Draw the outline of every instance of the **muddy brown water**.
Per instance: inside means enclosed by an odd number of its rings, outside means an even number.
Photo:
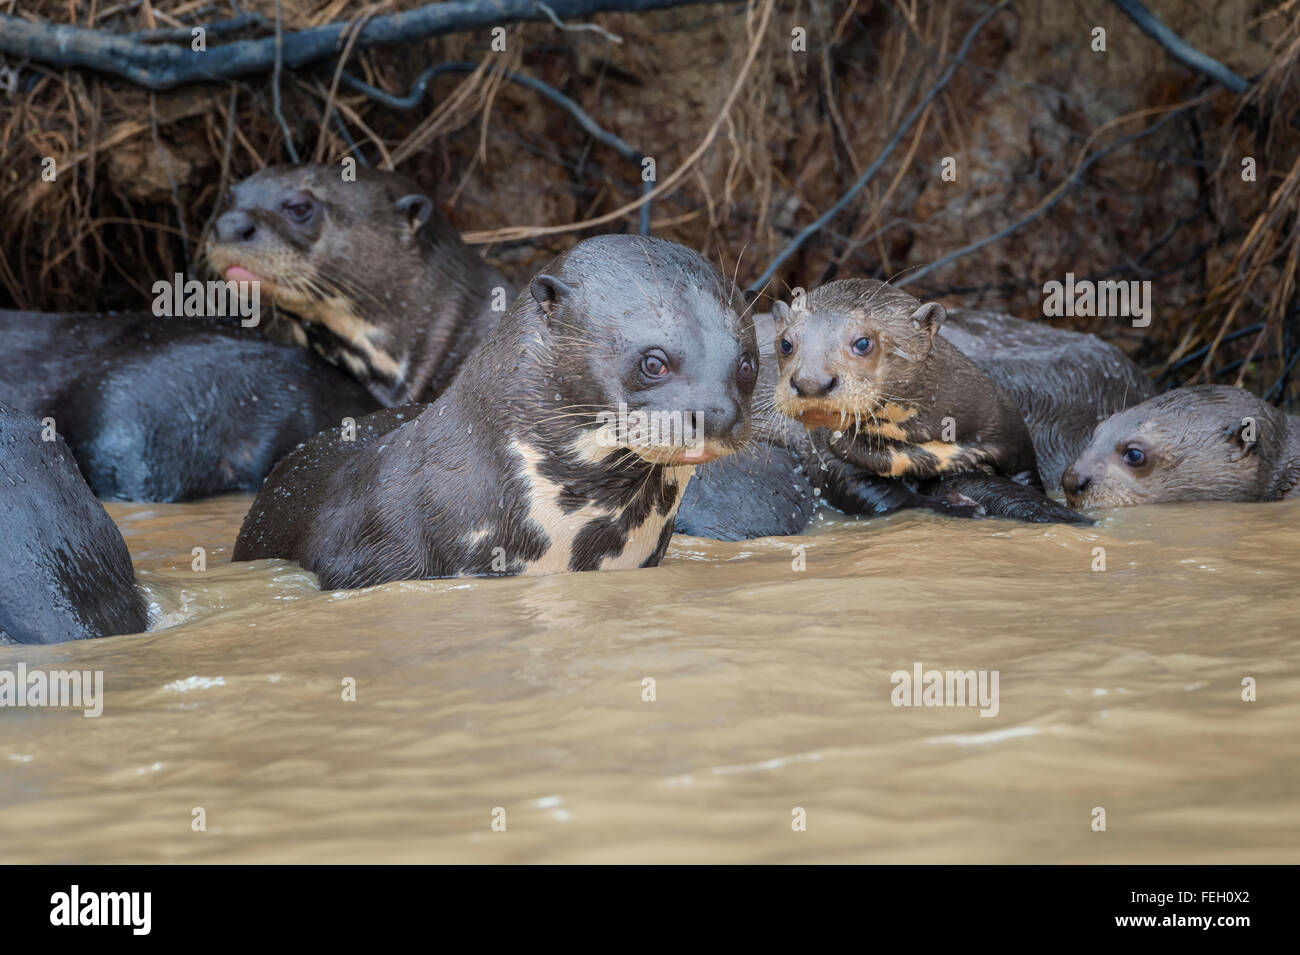
[[[247,497],[183,505],[111,505],[163,630],[54,647],[0,647],[0,665],[104,671],[104,715],[94,720],[68,709],[0,709],[0,860],[7,862],[610,862],[857,861],[884,862],[1300,862],[1300,504],[1182,505],[1110,510],[1095,529],[953,521],[916,513],[871,520],[825,519],[806,536],[731,544],[677,537],[661,568],[534,578],[406,582],[355,592],[319,593],[311,576],[288,562],[228,563]],[[923,668],[999,671],[999,709],[991,718],[970,707],[894,707],[892,672]],[[207,571],[191,570],[193,547],[207,549]],[[1242,702],[1245,677],[1256,680],[1256,702]],[[1093,831],[1094,808],[1105,809],[1106,832]],[[356,702],[343,701],[343,680],[355,680]],[[1105,548],[1106,570],[1094,571],[1094,548]],[[806,831],[792,828],[796,808],[806,812]],[[504,809],[505,832],[492,829],[496,809]],[[207,830],[191,826],[201,806]]]

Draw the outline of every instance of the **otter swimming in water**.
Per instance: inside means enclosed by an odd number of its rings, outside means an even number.
[[[445,393],[433,405],[389,409],[361,421],[355,441],[323,433],[279,463],[248,512],[235,547],[234,560],[287,557],[316,573],[325,589],[362,587],[393,580],[467,575],[530,574],[656,566],[667,549],[677,508],[695,466],[736,450],[748,439],[758,352],[751,323],[741,318],[739,296],[703,258],[675,243],[637,236],[611,235],[587,239],[560,256],[535,277],[491,335],[472,353]],[[690,441],[684,431],[648,435],[644,422],[691,420]]]
[[[143,631],[148,625],[144,602],[135,585],[130,555],[119,531],[85,483],[65,443],[37,418],[0,403],[0,519],[0,643],[44,644]]]
[[[398,401],[431,397],[453,377],[465,355],[492,329],[508,304],[509,283],[465,246],[414,184],[396,174],[360,170],[356,182],[343,182],[340,170],[311,166],[267,168],[234,187],[206,250],[209,261],[231,281],[259,281],[264,303],[298,310],[308,324],[266,310],[261,328],[241,328],[238,321],[139,314],[54,314],[0,311],[0,329],[10,353],[0,372],[0,400],[56,421],[96,495],[114,499],[181,501],[235,491],[256,491],[278,458],[311,435]],[[271,339],[310,343],[330,361]],[[368,319],[384,315],[382,329]]]
[[[222,210],[204,250],[209,265],[229,281],[259,281],[262,298],[305,320],[299,339],[345,367],[385,405],[432,400],[449,384],[462,362],[499,322],[515,296],[511,282],[464,244],[427,195],[413,182],[398,173],[357,169],[355,179],[345,179],[338,166],[270,166],[234,185],[222,199]]]
[[[997,495],[985,494],[979,486],[990,482],[972,474],[942,478],[940,498],[922,496],[901,480],[866,475],[833,455],[816,454],[804,430],[782,416],[789,427],[764,419],[756,445],[698,470],[687,491],[677,519],[681,533],[730,540],[801,533],[809,525],[820,499],[849,514],[884,514],[912,506],[954,516],[974,516],[978,509],[962,500],[979,496],[993,505],[992,515],[1025,520],[1039,499],[1036,493],[1000,481]],[[1096,424],[1155,393],[1151,380],[1116,347],[1093,336],[993,312],[951,308],[937,333],[953,344],[1014,400],[1030,432],[1044,488],[1059,488],[1062,472],[1086,446]],[[776,326],[769,313],[754,315],[761,355],[759,384],[755,393],[755,409],[773,407],[776,381]]]
[[[966,356],[1017,404],[1032,438],[1043,486],[1050,491],[1060,488],[1063,471],[1086,448],[1097,423],[1156,394],[1153,381],[1117,347],[1091,334],[1076,332],[1003,314],[964,308],[950,308],[938,333]]]
[[[338,170],[325,167],[271,167],[236,186],[209,248],[210,264],[230,277],[262,276],[266,299],[314,318],[305,326],[312,345],[365,381],[385,404],[433,400],[446,376],[412,375],[396,381],[391,369],[438,366],[446,353],[442,338],[424,329],[448,323],[428,308],[440,299],[443,258],[466,277],[450,286],[454,328],[507,281],[461,243],[437,212],[429,212],[426,229],[436,240],[421,246],[434,267],[414,270],[413,281],[386,266],[410,254],[400,203],[417,187],[393,174],[372,174],[344,184]],[[1078,454],[1096,422],[1151,393],[1149,380],[1115,348],[1093,337],[991,313],[953,310],[939,334],[959,343],[962,351],[1015,399],[1028,423],[1046,487],[1057,488],[1062,470]],[[698,470],[678,513],[682,532],[731,540],[800,532],[807,526],[818,503],[813,491],[826,488],[828,498],[853,513],[933,504],[896,481],[876,480],[872,487],[845,471],[843,485],[824,456],[816,460],[816,488],[799,440],[786,435]],[[770,317],[758,315],[761,372],[775,366]],[[470,327],[489,328],[494,315],[480,313]],[[403,307],[387,307],[382,298],[396,295]],[[772,394],[766,374],[758,394]],[[405,207],[426,208],[412,199]],[[355,254],[363,244],[372,252]]]
[[[779,379],[774,394],[775,407],[810,430],[818,454],[830,454],[872,476],[907,480],[925,502],[981,507],[995,514],[1002,503],[998,488],[1005,488],[1019,504],[1015,514],[1022,520],[1087,522],[1083,518],[1046,497],[1029,431],[1015,402],[954,346],[936,334],[946,314],[938,303],[922,303],[906,293],[873,279],[835,281],[812,292],[797,312],[779,301],[772,311],[778,328]],[[979,474],[979,479],[953,483],[958,475]],[[1026,494],[1032,495],[1038,506],[1024,507]]]
[[[1064,474],[1064,489],[1072,506],[1089,508],[1183,501],[1272,501],[1300,495],[1300,421],[1242,389],[1214,384],[1177,388],[1119,413],[1098,425],[1088,446]]]
[[[0,400],[52,422],[70,448],[88,484],[100,498],[151,501],[183,501],[229,492],[256,490],[279,457],[316,432],[375,410],[377,403],[356,381],[303,348],[273,343],[255,329],[241,328],[238,321],[154,317],[148,314],[59,314],[0,311],[0,331],[9,353],[0,374]]]

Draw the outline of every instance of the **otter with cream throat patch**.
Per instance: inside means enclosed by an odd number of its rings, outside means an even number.
[[[318,575],[324,589],[353,588],[402,579],[472,575],[533,574],[656,566],[667,549],[680,499],[695,466],[734,451],[747,442],[758,354],[752,326],[740,317],[738,295],[701,256],[669,241],[614,234],[588,239],[561,255],[539,274],[434,405],[388,409],[360,420],[355,440],[324,432],[280,462],[248,512],[235,547],[234,559],[292,558]],[[688,421],[690,425],[655,430],[647,424]]]
[[[832,282],[811,292],[798,310],[778,301],[774,306],[780,371],[774,397],[775,407],[811,431],[818,453],[832,455],[872,476],[907,480],[925,501],[982,506],[990,513],[998,513],[1000,482],[1014,482],[1017,488],[1004,487],[1023,503],[1006,515],[1041,522],[1088,521],[1045,496],[1029,431],[1015,402],[956,347],[936,334],[946,315],[939,303],[922,303],[910,295],[877,280],[855,279]],[[951,479],[970,472],[986,476],[982,481],[955,482]],[[1039,502],[1037,507],[1023,507],[1024,488]]]
[[[309,345],[353,374],[385,405],[432,399],[449,384],[465,358],[493,330],[513,299],[513,288],[506,278],[461,241],[459,234],[438,212],[432,199],[413,182],[398,173],[356,169],[356,180],[345,180],[339,167],[309,166],[270,166],[234,185],[222,199],[222,210],[204,249],[209,266],[229,281],[259,281],[262,300],[293,312],[304,323],[289,326],[298,345]]]

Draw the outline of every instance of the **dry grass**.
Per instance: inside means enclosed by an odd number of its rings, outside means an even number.
[[[1300,349],[1299,228],[1300,1],[1206,5],[1180,0],[1150,3],[1188,41],[1258,82],[1242,100],[1215,91],[1164,54],[1109,6],[1018,2],[982,32],[968,60],[853,205],[790,261],[777,282],[812,287],[837,275],[889,275],[927,263],[1018,220],[1049,199],[1085,156],[1154,122],[1171,105],[1203,97],[1203,103],[1155,133],[1101,159],[1045,214],[1014,234],[939,269],[911,291],[1040,318],[1043,282],[1065,275],[1152,280],[1158,319],[1141,331],[1113,319],[1076,319],[1073,325],[1114,339],[1150,368],[1268,391]],[[938,73],[984,5],[980,0],[755,0],[746,6],[698,6],[648,15],[606,15],[595,19],[625,42],[536,23],[509,27],[508,54],[490,56],[485,35],[456,35],[396,49],[357,52],[282,76],[283,111],[300,155],[332,163],[350,151],[342,127],[371,164],[398,168],[432,189],[452,220],[520,279],[583,234],[635,228],[640,172],[537,94],[502,80],[500,66],[538,77],[574,98],[598,121],[657,160],[654,233],[692,245],[747,285],[797,231],[830,206],[867,166]],[[22,67],[20,92],[0,95],[0,305],[53,309],[142,306],[154,279],[187,269],[225,183],[288,157],[266,76],[154,95],[111,78]],[[22,15],[119,31],[193,23],[199,0],[31,0]],[[339,64],[389,92],[404,92],[425,65],[463,59],[485,63],[477,73],[441,76],[416,110],[395,113],[338,83]],[[419,1],[283,0],[286,29],[384,14]],[[1094,25],[1107,28],[1109,53],[1097,55],[1087,45]],[[1258,182],[1241,182],[1240,158],[1256,158]],[[938,177],[944,155],[959,162],[956,184]],[[790,48],[796,25],[807,30],[807,53]],[[274,0],[258,0],[242,7],[274,17]],[[56,183],[38,176],[46,156],[58,166]]]

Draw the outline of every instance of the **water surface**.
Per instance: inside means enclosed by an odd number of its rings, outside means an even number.
[[[867,521],[826,520],[806,536],[728,544],[678,536],[661,568],[548,577],[396,583],[358,592],[319,593],[311,576],[289,562],[228,563],[247,497],[180,505],[107,505],[126,539],[162,630],[55,647],[0,647],[0,664],[104,671],[104,716],[86,720],[79,710],[0,709],[0,861],[9,862],[785,862],[1300,862],[1300,504],[1180,505],[1110,510],[1095,529],[952,520],[917,513]],[[999,671],[999,714],[988,719],[973,708],[894,707],[891,673],[924,668]],[[1241,701],[1244,677],[1257,681],[1257,702]],[[1093,807],[1105,808],[1107,832],[1092,831]],[[207,570],[192,570],[193,547],[206,549]],[[795,807],[806,810],[807,831],[791,831]],[[194,808],[204,808],[207,831],[192,831]],[[1106,571],[1094,571],[1094,548],[1105,548]],[[491,829],[495,809],[505,809],[505,832]],[[643,701],[644,679],[654,679],[655,701]],[[355,681],[356,702],[341,699],[347,679]]]

